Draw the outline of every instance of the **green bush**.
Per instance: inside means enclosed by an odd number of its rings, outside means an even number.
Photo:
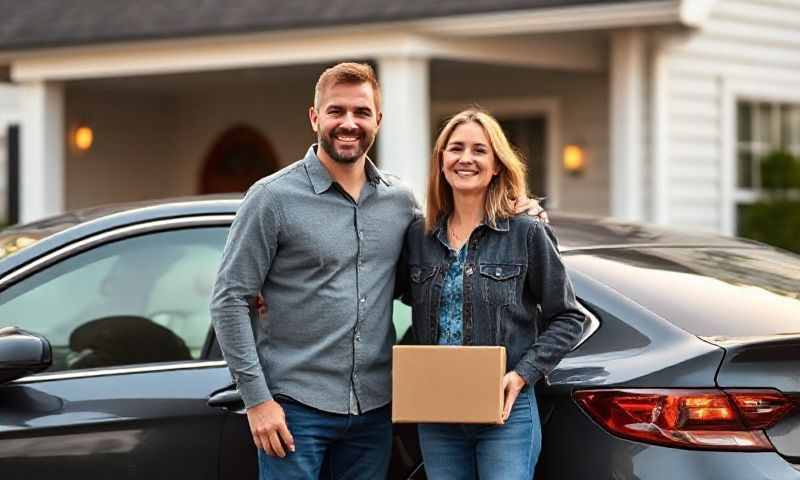
[[[761,166],[762,185],[765,193],[759,201],[742,209],[740,217],[740,231],[743,236],[795,252],[800,253],[800,160],[785,151],[775,151],[762,158]]]

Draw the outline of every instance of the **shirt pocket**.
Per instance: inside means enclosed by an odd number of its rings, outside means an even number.
[[[481,291],[483,300],[489,304],[498,306],[511,304],[515,303],[521,275],[523,269],[521,265],[515,264],[493,264],[480,264],[479,269],[481,281]]]
[[[424,305],[428,303],[431,289],[432,281],[437,269],[435,266],[421,265],[412,265],[410,268],[410,283],[413,305]]]

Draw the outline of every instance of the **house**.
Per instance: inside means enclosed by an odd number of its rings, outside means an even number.
[[[77,2],[0,0],[0,77],[8,82],[0,91],[0,133],[11,123],[20,126],[20,214],[22,221],[92,204],[232,190],[299,158],[314,138],[306,120],[315,80],[326,66],[348,58],[373,63],[382,83],[384,120],[374,156],[384,169],[398,174],[423,198],[432,139],[444,118],[474,102],[496,114],[528,161],[531,191],[549,198],[548,208],[735,233],[738,208],[759,198],[759,155],[780,146],[800,154],[800,4],[797,0],[472,0],[409,1],[329,0],[196,2],[189,0],[84,0]]]

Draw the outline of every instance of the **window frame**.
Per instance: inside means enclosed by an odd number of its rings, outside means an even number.
[[[61,246],[33,261],[5,274],[0,280],[0,293],[15,284],[55,264],[93,249],[115,242],[147,234],[199,228],[218,227],[230,227],[235,214],[213,214],[164,219],[158,219],[117,227],[110,230],[97,232],[81,239]],[[223,360],[208,360],[213,341],[211,333],[213,330],[209,324],[209,330],[200,358],[196,359],[152,364],[117,366],[65,372],[43,372],[21,378],[9,383],[17,384],[76,378],[81,378],[174,370],[225,367],[227,363]]]
[[[733,79],[727,76],[720,79],[720,88],[721,94],[719,98],[720,114],[719,122],[721,139],[720,179],[719,183],[721,200],[719,204],[720,222],[720,230],[722,234],[733,236],[737,233],[738,220],[737,204],[748,201],[755,202],[761,194],[751,189],[740,189],[738,183],[739,172],[738,159],[738,139],[737,106],[740,101],[785,104],[800,104],[800,91],[794,85],[793,80],[782,76],[775,76],[759,81],[759,79]]]
[[[757,201],[762,195],[760,168],[760,158],[778,149],[782,149],[796,156],[800,156],[800,133],[797,133],[794,139],[797,143],[792,143],[784,138],[786,128],[784,122],[783,109],[787,107],[793,107],[800,110],[800,102],[768,100],[763,100],[743,97],[736,100],[736,166],[737,170],[736,181],[736,204],[751,204]],[[749,153],[751,157],[751,179],[753,186],[748,188],[739,184],[739,157],[740,153]],[[750,122],[751,138],[745,141],[739,137],[739,108],[740,104],[748,104],[750,108]],[[768,108],[768,118],[764,125],[759,120],[758,109],[765,106]],[[800,121],[795,120],[798,124],[796,128],[800,132]],[[766,136],[767,140],[763,140],[765,130],[769,132]]]

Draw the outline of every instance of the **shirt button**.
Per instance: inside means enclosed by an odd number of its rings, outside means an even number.
[[[468,276],[469,276],[473,274],[473,270],[472,266],[468,266],[465,271]]]
[[[360,303],[365,303],[366,299],[367,298],[363,297],[360,299]]]
[[[502,271],[500,267],[496,268],[495,273],[496,276],[499,277],[502,275]]]
[[[356,342],[360,342],[360,338],[361,338],[359,334],[358,333],[355,337]]]

